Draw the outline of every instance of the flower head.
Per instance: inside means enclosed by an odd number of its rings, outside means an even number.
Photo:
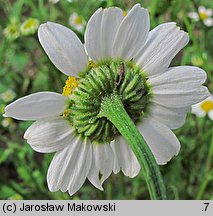
[[[84,28],[86,24],[85,20],[80,16],[76,13],[75,12],[71,14],[69,18],[69,25],[78,31],[81,32]]]
[[[20,22],[19,24],[18,20],[14,19],[12,19],[8,26],[5,28],[3,32],[6,38],[10,39],[8,40],[13,40],[17,39],[20,35]]]
[[[5,102],[12,102],[10,101],[14,100],[15,96],[16,98],[16,93],[11,89],[9,89],[4,92],[0,94],[0,98]]]
[[[4,118],[1,123],[3,127],[7,127],[11,125],[13,122],[12,118]]]
[[[60,0],[50,0],[48,1],[54,4],[58,3]],[[71,3],[73,0],[67,0],[67,2]]]
[[[188,66],[168,67],[175,56],[189,41],[188,35],[173,23],[161,24],[149,32],[150,28],[149,13],[137,3],[125,16],[120,8],[98,9],[92,16],[87,25],[85,35],[85,48],[73,31],[61,25],[50,22],[41,25],[38,32],[39,40],[50,59],[61,72],[69,76],[63,91],[63,95],[51,92],[39,92],[19,99],[6,107],[4,116],[22,120],[37,120],[27,130],[24,137],[34,150],[45,153],[56,152],[48,171],[47,181],[50,191],[69,191],[70,195],[76,192],[83,184],[86,178],[96,187],[102,190],[102,185],[112,172],[117,173],[121,170],[126,176],[134,177],[140,172],[140,165],[132,150],[113,124],[107,119],[99,115],[105,100],[115,92],[119,97],[126,111],[137,126],[150,148],[158,164],[166,164],[173,156],[178,154],[180,147],[179,141],[171,130],[182,126],[185,120],[186,114],[190,107],[208,97],[209,93],[207,88],[201,85],[206,81],[206,73],[200,68]]]
[[[20,28],[21,34],[26,35],[30,35],[34,34],[37,30],[39,26],[39,20],[34,18],[28,18],[26,21],[21,24]]]
[[[210,96],[201,102],[192,106],[192,113],[193,113],[199,117],[205,117],[203,116],[208,115],[211,120],[213,120],[213,95]]]
[[[204,61],[202,57],[199,56],[201,55],[193,55],[191,58],[191,63],[192,61],[193,65],[200,67],[204,65]]]
[[[54,4],[58,3],[60,0],[50,0],[48,1]]]
[[[212,26],[213,26],[213,20],[212,16],[213,14],[213,10],[211,9],[207,9],[203,6],[200,6],[198,9],[198,13],[194,12],[190,12],[189,11],[188,16],[191,18],[196,21],[200,21],[199,20],[203,21],[204,24],[209,27]]]

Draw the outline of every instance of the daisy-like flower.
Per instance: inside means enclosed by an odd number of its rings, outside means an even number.
[[[61,25],[50,22],[40,25],[38,33],[40,42],[50,59],[61,72],[69,76],[63,91],[63,95],[52,92],[38,92],[17,100],[6,107],[4,116],[22,120],[37,120],[27,130],[24,137],[34,150],[44,153],[56,152],[48,171],[47,180],[50,191],[68,191],[70,196],[80,189],[86,178],[96,187],[102,190],[102,185],[112,172],[117,173],[121,170],[126,176],[134,177],[140,172],[140,165],[131,148],[112,123],[107,118],[99,116],[105,99],[110,97],[115,92],[119,96],[126,111],[137,126],[150,148],[158,164],[166,164],[173,156],[178,154],[180,147],[179,141],[171,130],[182,126],[185,120],[186,114],[192,104],[196,104],[209,96],[208,89],[202,85],[206,79],[206,73],[200,68],[188,66],[168,67],[175,56],[189,41],[188,35],[173,23],[161,24],[149,32],[150,28],[149,12],[137,4],[124,16],[122,10],[116,7],[105,9],[98,9],[92,16],[87,25],[85,35],[85,50],[83,45],[76,35],[69,29]]]
[[[0,98],[5,102],[12,102],[10,101],[14,100],[15,96],[16,98],[16,93],[11,89],[9,89],[4,92],[0,94]]]
[[[196,21],[199,21],[201,19],[205,25],[209,27],[213,26],[213,20],[212,16],[213,14],[213,10],[209,8],[210,9],[208,9],[203,6],[199,6],[198,9],[198,13],[196,12],[190,12],[189,11],[188,16],[191,18]]]
[[[211,120],[213,120],[213,95],[210,96],[201,102],[192,106],[192,108],[191,112],[198,116],[199,117],[203,117],[207,115],[208,115]]]
[[[50,0],[48,1],[54,4],[58,3],[60,0]],[[71,3],[73,0],[67,0],[67,2]]]
[[[54,4],[58,3],[60,0],[50,0],[48,1]]]
[[[198,55],[194,55],[191,57],[191,61],[193,65],[200,67],[202,67],[204,64],[203,58],[202,58]]]
[[[7,127],[14,122],[13,121],[11,118],[4,118],[1,123],[3,127]]]
[[[28,18],[26,21],[21,24],[20,28],[21,34],[26,35],[30,35],[34,34],[37,30],[39,26],[39,20],[34,18]]]
[[[75,12],[71,14],[69,18],[69,22],[68,20],[70,26],[77,30],[77,31],[81,32],[84,28],[86,24],[86,21]]]
[[[3,32],[6,38],[10,39],[8,40],[13,40],[17,39],[20,35],[20,24],[16,19],[12,19],[9,25],[5,28]]]

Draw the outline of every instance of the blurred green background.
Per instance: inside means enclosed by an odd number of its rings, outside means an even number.
[[[127,12],[137,1],[150,10],[151,28],[161,23],[171,21],[177,22],[180,27],[189,33],[190,41],[186,48],[179,53],[173,61],[171,65],[194,65],[203,68],[208,74],[207,86],[213,93],[213,27],[207,27],[202,20],[195,21],[187,16],[189,12],[197,12],[200,5],[213,9],[212,0],[164,0],[160,1],[156,0],[149,1],[117,0],[106,1],[102,0],[87,0],[73,1],[62,0],[54,4],[53,1],[38,0],[34,1],[28,0],[0,0],[0,115],[0,199],[150,199],[142,172],[134,179],[130,179],[121,173],[117,175],[112,174],[104,184],[104,193],[94,188],[89,182],[85,182],[84,186],[72,197],[65,193],[58,192],[54,193],[49,192],[46,182],[46,173],[53,154],[41,154],[33,151],[23,138],[24,132],[32,122],[18,121],[2,117],[4,107],[12,101],[21,97],[35,92],[47,90],[61,92],[66,79],[65,75],[59,72],[49,60],[38,41],[37,32],[38,24],[49,20],[69,27],[83,40],[85,24],[96,9],[100,7],[118,6]],[[182,128],[174,131],[182,145],[179,155],[166,165],[160,167],[168,190],[169,199],[213,199],[213,121],[207,117],[201,118],[189,113],[185,124]],[[76,13],[74,22],[69,18],[72,13]],[[78,24],[82,24],[79,29]]]

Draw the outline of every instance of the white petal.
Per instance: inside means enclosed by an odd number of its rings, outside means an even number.
[[[74,32],[62,25],[50,22],[40,25],[38,32],[39,41],[52,62],[56,67],[66,75],[70,75],[77,76],[78,72],[79,72],[85,69],[88,63],[88,60],[83,46],[81,42]]]
[[[199,13],[206,13],[206,8],[203,6],[199,6],[198,9]]]
[[[165,107],[161,105],[154,103],[153,104],[151,107],[151,114],[153,118],[164,124],[168,127],[172,129],[175,129],[180,127],[184,124],[186,116],[186,112],[189,111],[189,108],[171,108]]]
[[[149,14],[147,10],[143,8],[141,8],[140,4],[136,4],[129,12],[125,18],[123,20],[117,32],[116,37],[114,42],[113,51],[114,58],[118,57],[126,60],[130,60],[136,56],[136,55],[146,42],[149,31],[150,25]]]
[[[115,141],[111,142],[110,144],[114,154],[114,159],[113,172],[116,174],[120,172],[120,168],[121,168],[119,163],[117,155],[114,147],[114,143]]]
[[[148,75],[149,77],[157,75],[162,73],[166,70],[167,70],[172,60],[179,51],[188,43],[189,39],[188,34],[185,32],[180,30],[180,28],[176,26],[176,23],[166,23],[160,25],[155,28],[149,33],[147,41],[143,49],[139,53],[136,58],[136,61],[141,67]]]
[[[176,67],[171,68],[166,72],[157,77],[153,78],[148,81],[152,87],[153,94],[153,101],[164,106],[173,107],[175,108],[191,106],[193,104],[195,104],[203,100],[209,96],[209,92],[207,88],[201,85],[206,81],[206,72],[201,69],[196,67],[188,66],[182,66]]]
[[[138,175],[139,172],[141,167],[137,159],[132,150],[126,141],[122,136],[120,136],[113,141],[111,145],[117,161],[119,167],[123,171],[124,175],[128,176],[132,178]],[[113,166],[115,171],[113,172],[117,173],[118,169],[118,167]]]
[[[176,89],[172,91],[167,90],[169,91],[167,93],[163,92],[161,94],[159,93],[154,95],[152,101],[161,105],[169,107],[180,108],[190,106],[199,102],[203,100],[209,96],[209,92],[207,87],[201,86],[200,88],[185,91],[180,89]]]
[[[62,118],[58,117],[58,118],[39,120],[32,124],[27,130],[24,135],[24,137],[34,150],[42,153],[46,153],[55,152],[60,150],[64,148],[71,143],[74,138],[76,133],[75,129],[70,126],[67,121]]]
[[[213,102],[213,95],[212,94],[205,100],[208,101]]]
[[[87,140],[88,141],[83,140],[79,135],[75,140],[62,150],[56,153],[52,161],[48,170],[47,179],[48,185],[51,192],[60,190],[64,192],[68,190],[70,195],[71,195],[78,191],[83,184],[86,178],[91,166],[92,158],[91,143]]]
[[[6,106],[5,111],[4,117],[11,117],[20,120],[35,120],[59,115],[64,112],[65,106],[66,97],[60,94],[52,92],[39,92],[21,98]]]
[[[203,21],[205,25],[209,27],[213,26],[213,18],[209,17],[211,18],[208,18]]]
[[[199,19],[199,17],[198,13],[194,12],[190,12],[188,13],[188,17],[189,17],[195,20],[196,21],[200,20]]]
[[[209,118],[212,119],[213,115],[213,111],[211,110],[208,112],[205,111],[202,107],[203,103],[207,102],[211,102],[209,103],[213,102],[213,95],[210,95],[210,96],[201,102],[192,106],[192,108],[191,112],[199,117],[203,117],[208,113]]]
[[[202,84],[206,81],[207,76],[205,71],[200,68],[192,66],[179,66],[177,67],[172,67],[164,73],[154,78],[150,78],[148,81],[152,87],[153,91],[160,91],[165,89],[166,90],[169,88],[173,88],[177,85],[177,88],[189,89],[200,86]]]
[[[210,7],[209,9],[206,9],[206,13],[208,17],[209,15],[209,17],[213,15],[213,11]]]
[[[192,107],[191,112],[197,116],[200,117],[204,117],[206,114],[207,113],[203,110],[202,110],[200,106],[202,102],[194,105],[192,105]]]
[[[116,7],[112,8],[106,9],[99,9],[93,14],[88,23],[87,26],[85,34],[85,42],[87,51],[92,60],[96,62],[100,60],[108,59],[113,57],[112,54],[112,49],[115,36],[117,30],[123,18],[123,14],[122,10]]]
[[[91,168],[89,173],[88,176],[89,181],[96,187],[101,190],[103,190],[102,184],[110,175],[113,169],[114,161],[114,155],[110,145],[107,143],[103,144],[93,144],[93,158]],[[101,176],[101,177],[99,176],[100,174]]]
[[[213,120],[213,110],[212,110],[208,112],[208,115],[211,120]]]
[[[143,123],[142,121],[138,126],[138,128],[151,150],[158,164],[161,165],[166,164],[173,156],[178,154],[180,149],[180,144],[178,140],[172,131],[166,126],[155,120],[151,118],[149,119],[143,119]]]

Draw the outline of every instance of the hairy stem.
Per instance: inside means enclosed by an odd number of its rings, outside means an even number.
[[[135,154],[143,170],[150,195],[151,199],[158,200],[167,199],[166,195],[166,191],[160,171],[155,159],[153,155],[142,136],[124,108],[120,98],[118,94],[113,94],[109,97],[105,97],[103,100],[99,117],[105,117],[115,125],[115,126],[122,135],[125,138]]]

